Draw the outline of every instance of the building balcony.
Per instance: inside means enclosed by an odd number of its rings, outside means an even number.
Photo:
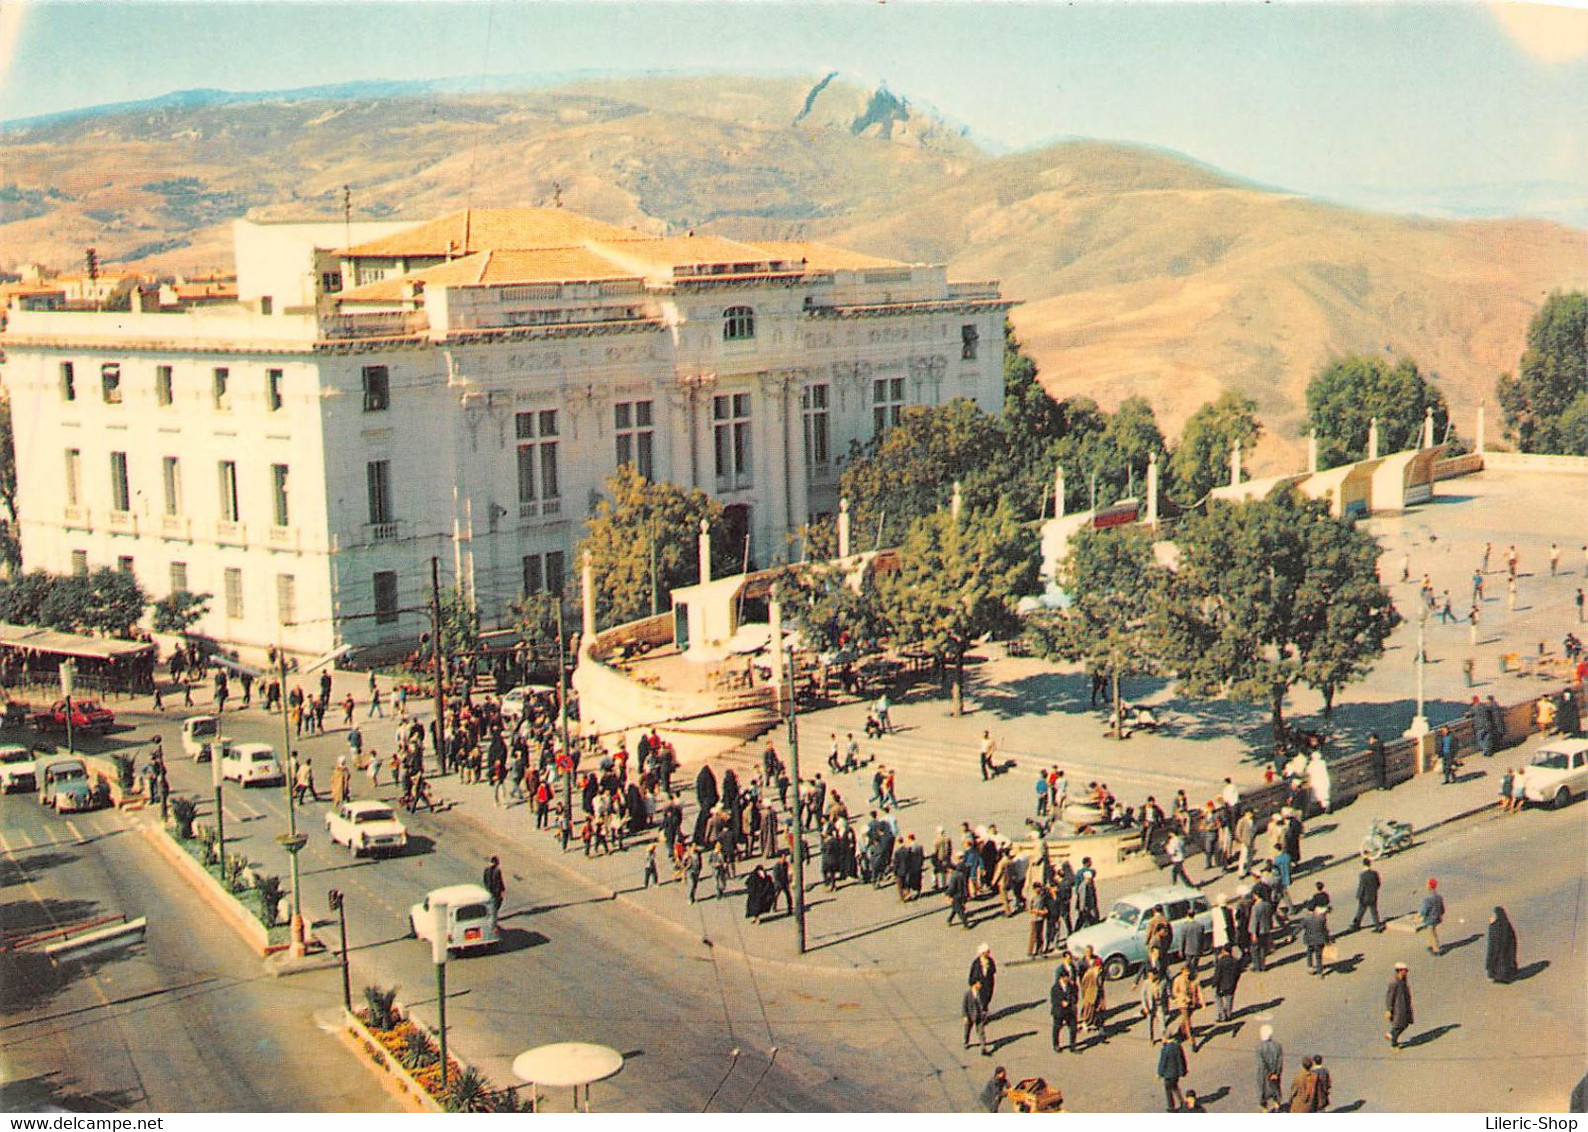
[[[326,339],[351,339],[397,337],[408,337],[429,330],[429,318],[425,312],[392,312],[371,312],[326,316],[321,319],[321,332]]]
[[[92,530],[91,514],[87,508],[68,504],[63,510],[63,523],[65,527],[71,529]]]
[[[137,515],[129,511],[117,510],[111,510],[108,514],[108,529],[113,533],[119,534],[134,535],[138,533]]]
[[[180,515],[165,515],[161,517],[160,533],[163,538],[170,539],[191,541],[192,520]]]
[[[300,541],[298,528],[271,526],[267,532],[267,545],[272,549],[293,551],[298,550]]]
[[[367,542],[385,542],[394,541],[399,538],[399,524],[396,520],[378,523],[366,524],[364,530]]]
[[[529,522],[540,520],[560,518],[561,514],[561,499],[556,499],[520,501],[519,510],[519,517],[521,522]]]
[[[232,521],[218,521],[215,530],[217,543],[221,545],[247,546],[246,527],[244,523]]]

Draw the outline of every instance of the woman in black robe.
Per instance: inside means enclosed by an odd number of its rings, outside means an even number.
[[[745,917],[759,922],[761,916],[770,911],[776,897],[776,887],[770,876],[760,864],[746,877],[746,902]]]
[[[1517,976],[1517,936],[1505,910],[1497,905],[1489,923],[1487,937],[1486,972],[1489,980],[1503,984],[1511,981]]]

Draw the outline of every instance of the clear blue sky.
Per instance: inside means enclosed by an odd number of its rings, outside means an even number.
[[[368,78],[429,78],[531,72],[709,69],[742,73],[841,70],[936,107],[984,134],[1017,147],[1060,136],[1076,135],[1157,143],[1258,181],[1321,193],[1346,185],[1395,193],[1430,187],[1548,181],[1573,183],[1588,195],[1588,12],[1510,10],[1512,30],[1490,8],[1458,4],[1239,4],[875,3],[391,3],[79,3],[3,0],[0,119],[197,88],[276,89]]]

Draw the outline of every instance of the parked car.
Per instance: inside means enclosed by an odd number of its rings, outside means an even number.
[[[34,752],[28,747],[13,744],[0,747],[0,792],[6,793],[19,792],[30,792],[37,789],[37,762]]]
[[[198,715],[184,720],[181,731],[182,751],[195,762],[206,762],[211,760],[216,743],[229,746],[231,741],[220,738],[221,724],[218,717],[211,715]]]
[[[57,813],[82,812],[99,808],[108,802],[108,791],[101,791],[90,775],[82,759],[69,758],[57,760],[46,764],[43,769],[39,798],[40,803],[55,809]]]
[[[438,905],[447,907],[446,945],[449,953],[490,948],[499,942],[496,907],[493,898],[482,886],[471,884],[459,884],[431,890],[423,902],[410,906],[409,931],[412,937],[430,940],[432,932],[432,909]]]
[[[1527,800],[1560,808],[1588,792],[1588,739],[1563,739],[1546,744],[1539,749],[1523,772],[1524,793]]]
[[[508,721],[516,721],[524,716],[530,704],[536,696],[550,695],[556,691],[551,685],[532,684],[514,687],[501,698],[500,711],[503,718]]]
[[[113,712],[91,700],[71,701],[70,707],[71,727],[77,731],[104,734],[115,726],[115,717]],[[67,728],[68,700],[62,699],[57,701],[48,709],[34,715],[33,724],[40,730],[63,730]]]
[[[234,780],[244,787],[257,784],[266,785],[279,785],[285,782],[285,775],[272,747],[264,743],[228,743],[223,750],[221,764],[222,779]]]
[[[1118,980],[1146,960],[1146,930],[1154,908],[1162,906],[1171,925],[1173,954],[1180,955],[1186,928],[1193,919],[1199,920],[1211,932],[1211,913],[1207,897],[1197,889],[1176,885],[1166,885],[1138,891],[1116,900],[1106,920],[1070,934],[1067,941],[1070,951],[1077,956],[1082,955],[1088,944],[1103,961],[1105,973],[1110,980]]]
[[[355,857],[365,852],[401,852],[407,844],[407,831],[389,805],[377,801],[348,801],[326,813],[326,830],[333,843],[345,844]]]

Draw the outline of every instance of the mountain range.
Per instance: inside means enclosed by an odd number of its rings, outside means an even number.
[[[345,184],[355,218],[427,217],[468,205],[553,204],[639,230],[826,240],[892,258],[947,263],[953,277],[1000,279],[1018,332],[1055,396],[1087,394],[1107,406],[1137,392],[1150,398],[1170,435],[1198,403],[1229,387],[1255,397],[1269,429],[1257,466],[1292,462],[1300,445],[1306,380],[1331,356],[1350,351],[1405,353],[1434,374],[1465,430],[1498,373],[1515,367],[1529,319],[1550,290],[1588,287],[1588,232],[1553,221],[1429,219],[1363,211],[1258,184],[1159,149],[1079,139],[1008,154],[904,95],[831,76],[574,77],[531,89],[460,90],[451,83],[358,84],[255,95],[203,91],[0,126],[0,260],[76,268],[91,245],[103,261],[164,270],[228,265],[231,219],[341,216]]]

